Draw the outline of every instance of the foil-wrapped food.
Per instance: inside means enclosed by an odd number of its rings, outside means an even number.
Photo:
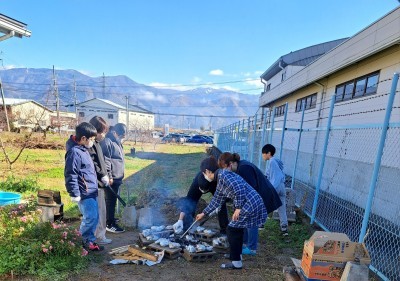
[[[165,247],[169,246],[170,242],[171,243],[169,239],[164,238],[160,238],[156,241],[155,242],[155,243],[161,245],[159,246]]]
[[[163,225],[159,226],[151,226],[151,230],[155,232],[158,232],[163,231],[166,227]]]
[[[170,242],[169,244],[169,248],[172,249],[176,249],[181,247],[182,246],[178,243],[174,242]]]

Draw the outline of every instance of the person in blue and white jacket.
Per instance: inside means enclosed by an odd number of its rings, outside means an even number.
[[[278,209],[278,212],[280,220],[280,226],[283,237],[288,235],[288,222],[286,210],[286,191],[284,181],[285,183],[285,175],[283,171],[284,166],[282,161],[274,157],[276,150],[274,146],[270,144],[266,144],[262,149],[262,156],[264,161],[269,161],[269,165],[266,171],[266,177],[275,188],[281,200],[282,204]]]
[[[267,218],[267,211],[262,199],[256,190],[252,187],[241,177],[237,174],[227,170],[220,169],[212,171],[208,169],[214,166],[213,163],[217,161],[214,157],[210,157],[203,160],[201,164],[201,170],[205,178],[209,181],[217,181],[216,191],[209,205],[201,213],[196,216],[196,220],[201,220],[204,216],[208,215],[218,208],[228,199],[232,199],[235,211],[232,216],[232,219],[228,225],[227,231],[227,235],[230,246],[230,250],[229,259],[233,262],[220,265],[222,269],[242,269],[242,256],[241,258],[244,230],[247,228],[257,227],[265,222]]]
[[[76,127],[76,134],[71,136],[66,143],[65,167],[64,172],[66,189],[70,196],[72,201],[78,204],[79,209],[83,216],[80,228],[83,246],[86,250],[93,251],[100,251],[104,248],[98,245],[94,242],[96,238],[94,234],[98,223],[98,206],[97,202],[98,190],[98,184],[94,164],[87,149],[92,147],[98,132],[95,127],[89,123],[83,122]]]

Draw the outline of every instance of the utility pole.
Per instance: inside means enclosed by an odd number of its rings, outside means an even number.
[[[77,98],[76,89],[76,85],[75,76],[74,78],[74,83],[73,87],[74,95],[74,103],[75,113],[76,125],[78,125],[78,119],[77,104]]]
[[[105,76],[103,71],[102,84],[103,94],[103,98],[105,98]]]
[[[57,119],[57,123],[59,134],[61,134],[60,118],[59,113],[59,96],[57,86],[56,78],[55,73],[55,69],[53,64],[53,86],[54,94],[56,98],[56,105]]]
[[[126,124],[128,132],[129,134],[129,96],[125,96],[126,100]]]
[[[10,132],[10,127],[9,120],[8,116],[7,107],[5,103],[5,99],[3,89],[1,78],[0,79],[0,87],[2,99],[3,107],[3,111],[4,109],[6,119],[7,127],[8,132]]]

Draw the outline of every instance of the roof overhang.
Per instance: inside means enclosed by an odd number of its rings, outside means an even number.
[[[298,72],[269,91],[262,94],[259,99],[259,107],[265,107],[269,106],[276,101],[302,88],[320,80],[334,73],[395,45],[400,44],[400,6],[365,28],[347,40],[320,57],[316,60]]]
[[[4,34],[3,36],[0,36],[0,41],[2,41],[12,37],[16,37],[20,38],[25,37],[30,37],[32,32],[28,30],[26,24],[6,16],[2,14],[0,14],[0,32]]]

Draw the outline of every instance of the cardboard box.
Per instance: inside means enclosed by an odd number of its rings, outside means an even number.
[[[367,250],[363,244],[352,242],[346,234],[317,231],[312,235],[310,239],[305,241],[304,245],[301,268],[307,280],[312,281],[320,280],[339,281],[344,270],[347,261],[358,261],[362,264],[368,265],[370,262],[370,258]]]

